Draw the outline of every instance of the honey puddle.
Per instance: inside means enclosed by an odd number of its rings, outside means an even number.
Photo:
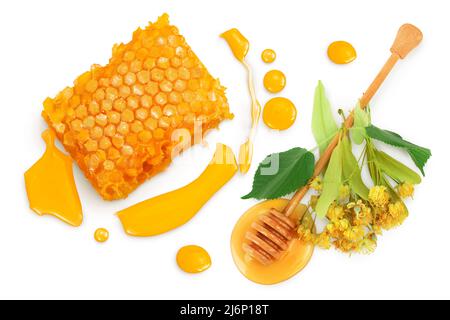
[[[46,144],[46,150],[42,158],[31,167],[25,174],[25,179],[26,189],[31,209],[39,215],[52,215],[73,226],[77,227],[82,224],[83,218],[82,207],[76,187],[73,175],[72,162],[71,158],[57,149],[55,145],[55,134],[52,130],[47,130],[41,135]]]
[[[253,207],[242,216],[236,225],[231,238],[231,246],[233,259],[240,272],[248,279],[259,284],[270,285],[279,283],[289,279],[305,268],[312,256],[315,246],[297,239],[292,240],[289,247],[281,258],[273,264],[266,266],[248,257],[243,249],[243,245],[246,241],[246,235],[252,224],[256,222],[260,216],[265,214],[272,208],[281,211],[286,207],[288,200],[284,199],[277,199],[264,202]],[[293,216],[298,217],[302,216],[306,208],[304,205],[299,205]]]

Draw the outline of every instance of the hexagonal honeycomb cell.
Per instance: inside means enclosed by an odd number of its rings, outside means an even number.
[[[217,79],[213,78],[180,34],[177,27],[170,25],[168,15],[164,14],[156,23],[150,23],[146,29],[137,29],[134,33],[131,42],[114,46],[109,64],[105,66],[95,65],[76,79],[73,86],[65,88],[54,98],[47,98],[44,103],[43,117],[97,191],[106,200],[113,200],[125,198],[142,183],[162,171],[171,163],[172,151],[180,142],[173,138],[175,130],[183,130],[193,137],[194,127],[200,125],[203,133],[218,126],[223,120],[232,119],[224,88]]]

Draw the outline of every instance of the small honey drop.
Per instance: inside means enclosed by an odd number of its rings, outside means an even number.
[[[278,70],[272,70],[267,73],[264,78],[264,85],[267,90],[272,93],[278,93],[282,91],[285,88],[286,84],[286,77],[283,72],[282,72]]]
[[[328,56],[331,61],[337,64],[346,64],[350,63],[356,59],[357,55],[355,48],[349,43],[345,41],[337,41],[332,43],[331,43],[328,48]]]
[[[274,62],[275,61],[277,56],[275,51],[271,49],[267,49],[263,51],[261,57],[263,61],[264,62],[269,64]]]
[[[200,273],[205,271],[210,268],[211,264],[211,260],[210,256],[206,250],[201,247],[193,245],[189,245],[191,246],[186,246],[182,248],[178,251],[176,259],[177,263],[181,270],[187,273]]]
[[[94,234],[94,237],[97,242],[102,243],[106,242],[109,238],[109,231],[103,228],[100,228],[96,230]]]
[[[279,97],[272,99],[265,105],[263,113],[263,121],[269,128],[277,130],[285,130],[291,127],[294,123],[296,119],[297,115],[297,110],[294,104],[290,100],[285,98]]]

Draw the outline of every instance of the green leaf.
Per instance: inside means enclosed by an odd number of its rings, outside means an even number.
[[[350,130],[352,138],[355,143],[359,145],[363,143],[366,138],[366,132],[365,128],[369,126],[370,124],[370,117],[368,113],[360,107],[360,106],[359,102],[358,104],[355,108],[354,114],[355,122],[354,120],[354,125]]]
[[[425,176],[424,167],[431,156],[431,150],[426,148],[421,147],[405,140],[399,135],[396,133],[378,128],[372,125],[371,125],[366,128],[366,132],[368,136],[372,138],[383,142],[393,146],[405,149],[411,157],[414,162],[424,176]]]
[[[369,190],[362,180],[361,174],[361,170],[355,157],[352,152],[352,148],[351,143],[348,137],[346,137],[342,140],[343,150],[343,171],[344,181],[348,183],[352,190],[354,192],[360,197],[365,200],[368,200]]]
[[[325,89],[321,81],[319,81],[318,85],[315,92],[314,105],[312,119],[312,128],[313,134],[319,147],[321,155],[327,147],[330,142],[338,132],[338,127],[334,119],[329,101],[327,100]]]
[[[411,169],[382,151],[374,150],[375,154],[375,162],[378,167],[386,174],[396,181],[409,183],[415,185],[421,183],[421,179],[420,175],[415,172]]]
[[[289,194],[306,185],[313,175],[315,164],[315,159],[313,153],[301,148],[294,148],[285,152],[273,154],[267,157],[259,166],[255,174],[252,191],[241,199],[248,199],[252,198],[259,199],[274,199],[282,197]]]
[[[343,162],[343,145],[344,144],[340,143],[335,149],[332,155],[326,172],[324,177],[323,184],[323,190],[321,195],[317,203],[316,208],[316,213],[319,217],[324,218],[327,214],[329,206],[338,198],[339,194],[339,190],[342,184]]]

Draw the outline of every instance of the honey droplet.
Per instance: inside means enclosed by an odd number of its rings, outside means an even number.
[[[328,56],[331,61],[337,64],[346,64],[350,63],[356,59],[357,55],[356,51],[353,46],[349,43],[345,41],[338,41],[331,43],[328,48]]]
[[[270,64],[268,63],[273,63],[276,59],[277,56],[275,51],[271,49],[267,49],[263,51],[261,57],[263,61],[264,62]]]
[[[191,246],[186,246],[182,248],[178,251],[176,259],[178,265],[184,272],[189,273],[200,273],[205,271],[210,268],[211,264],[211,260],[210,256],[206,250],[198,246],[190,245]]]
[[[96,230],[94,234],[94,238],[97,242],[102,243],[106,242],[109,238],[109,231],[103,228],[100,228]]]
[[[297,115],[297,111],[295,106],[290,100],[285,98],[278,97],[271,100],[265,105],[263,113],[263,121],[269,128],[277,130],[285,130],[291,127],[294,123],[296,119]]]
[[[283,72],[282,72],[278,70],[272,70],[267,73],[264,78],[264,85],[267,90],[272,93],[276,93],[280,92],[285,88],[286,84],[286,78]]]

